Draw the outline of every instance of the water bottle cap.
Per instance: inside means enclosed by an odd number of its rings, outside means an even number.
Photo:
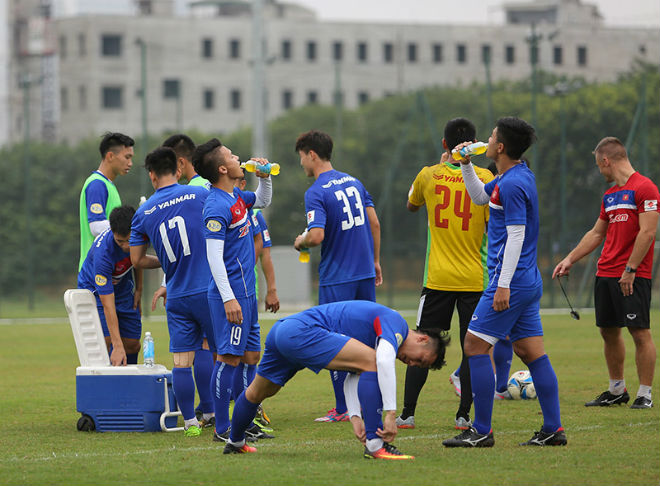
[[[150,336],[151,336],[151,334],[148,330],[146,333],[145,331],[145,337]]]

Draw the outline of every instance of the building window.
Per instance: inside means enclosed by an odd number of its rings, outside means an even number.
[[[61,87],[60,92],[60,97],[61,111],[64,112],[68,110],[69,104],[68,95],[68,91],[67,87]]]
[[[556,65],[562,65],[563,63],[563,51],[561,46],[557,45],[553,47],[553,63]]]
[[[240,110],[241,108],[241,91],[237,89],[234,89],[230,91],[230,106],[232,110]]]
[[[363,63],[368,61],[368,54],[367,43],[365,42],[358,42],[357,47],[357,57],[358,61]]]
[[[290,60],[292,57],[292,44],[290,40],[283,40],[281,44],[281,58],[284,60]]]
[[[203,94],[203,108],[207,110],[211,110],[214,109],[215,105],[215,94],[213,89],[204,89]]]
[[[102,89],[102,107],[106,109],[119,109],[123,108],[123,88],[119,86],[103,86]]]
[[[413,63],[417,62],[417,45],[414,43],[409,43],[407,47],[408,55],[408,62]]]
[[[82,85],[78,87],[79,108],[81,110],[86,110],[87,104],[87,91],[86,86]]]
[[[178,99],[180,95],[180,79],[164,79],[163,82],[163,99]]]
[[[577,51],[577,62],[579,66],[586,66],[587,64],[587,47],[585,46],[578,46]]]
[[[492,60],[491,51],[492,53],[491,45],[487,44],[485,44],[481,46],[482,62],[485,64],[490,64]]]
[[[67,41],[66,37],[63,35],[59,37],[59,55],[62,60],[66,58],[67,54]]]
[[[514,46],[508,44],[505,48],[505,55],[506,63],[509,64],[514,64],[515,60],[515,50]]]
[[[362,92],[358,92],[358,104],[361,105],[362,105],[368,102],[369,100],[369,96],[368,92],[364,91],[360,91]]]
[[[336,61],[341,61],[343,58],[343,43],[340,41],[337,41],[333,42],[333,60]]]
[[[310,104],[317,104],[318,102],[318,92],[316,91],[308,91],[307,96],[307,103]]]
[[[239,59],[241,55],[240,52],[240,40],[236,39],[231,39],[229,42],[229,57],[232,59]]]
[[[394,54],[393,44],[389,42],[385,42],[383,45],[383,61],[388,64],[393,62]]]
[[[310,61],[315,61],[317,56],[317,45],[315,41],[308,41],[307,44],[307,60]]]
[[[456,53],[457,61],[458,63],[463,64],[467,62],[467,52],[466,45],[464,44],[457,44],[456,47]]]
[[[86,55],[86,35],[82,33],[78,34],[78,53],[79,57],[85,57]]]
[[[122,42],[122,38],[120,35],[112,34],[103,34],[101,38],[101,52],[102,56],[109,57],[117,57],[121,56]]]
[[[291,109],[293,106],[293,94],[291,90],[284,90],[282,93],[282,108],[286,110]]]
[[[435,63],[442,63],[443,59],[443,48],[442,44],[437,43],[432,45],[433,61]]]
[[[202,41],[201,46],[202,54],[202,58],[208,59],[213,58],[213,39],[211,38],[203,38]]]

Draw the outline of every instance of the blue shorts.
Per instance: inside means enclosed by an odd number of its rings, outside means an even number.
[[[140,339],[142,334],[141,315],[139,309],[132,309],[133,301],[131,296],[130,302],[126,300],[115,302],[115,306],[117,316],[120,335],[122,338],[133,339]],[[110,335],[107,325],[103,307],[98,296],[96,296],[97,302],[97,308],[104,336],[109,337]]]
[[[503,311],[497,312],[492,308],[494,295],[497,287],[493,286],[488,288],[483,294],[474,312],[468,330],[503,339],[510,337],[511,343],[523,338],[544,335],[540,315],[540,299],[542,295],[542,283],[535,287],[530,289],[511,289],[509,304],[509,308]]]
[[[375,289],[375,277],[340,284],[324,285],[319,285],[319,305],[343,301],[354,300],[364,300],[376,302]]]
[[[202,346],[202,341],[206,334],[212,335],[212,325],[207,296],[207,291],[200,293],[177,298],[168,298],[166,304],[167,321],[170,338],[170,352],[175,353],[200,350]]]
[[[313,324],[309,324],[298,319],[284,318],[273,325],[266,339],[264,353],[256,373],[281,387],[301,369],[308,368],[317,374],[329,364],[351,338],[342,334],[333,332]]]
[[[237,325],[227,322],[223,300],[214,296],[209,296],[208,301],[213,327],[214,344],[217,354],[227,354],[237,356],[243,356],[246,351],[261,351],[260,330],[258,319],[258,307],[256,297],[252,296],[247,298],[236,298],[242,310],[243,320],[242,325]]]

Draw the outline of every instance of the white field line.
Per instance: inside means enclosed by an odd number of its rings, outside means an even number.
[[[220,452],[225,443],[218,443],[213,445],[181,447],[174,446],[162,448],[137,450],[118,452],[70,452],[60,453],[52,452],[46,455],[32,456],[16,456],[0,458],[0,464],[40,462],[58,460],[85,459],[102,457],[106,458],[119,457],[128,457],[136,454],[140,455],[159,454],[175,452],[187,453],[199,451],[216,450]],[[298,446],[323,446],[329,443],[351,445],[355,445],[355,440],[347,434],[347,439],[299,440],[280,441],[276,439],[272,441],[258,441],[258,448]],[[397,437],[397,442],[424,440],[434,440],[445,439],[451,436],[452,432],[442,435],[438,434],[422,435],[403,437]],[[570,438],[572,433],[576,432],[603,429],[607,425],[593,425],[589,426],[579,426],[567,429]],[[514,430],[498,431],[496,436],[521,435],[529,434],[531,430]],[[624,426],[630,428],[656,426],[660,423],[659,419],[651,422],[630,423]],[[607,427],[612,428],[608,423]]]

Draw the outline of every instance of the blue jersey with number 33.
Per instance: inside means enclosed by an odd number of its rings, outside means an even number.
[[[347,174],[335,170],[331,170],[321,174],[305,194],[305,204],[307,215],[307,229],[324,228],[324,238],[321,250],[321,261],[319,267],[319,285],[327,285],[343,283],[375,277],[374,258],[374,244],[366,208],[373,207],[372,198],[359,180]]]
[[[210,271],[206,256],[206,245],[203,232],[202,210],[209,191],[205,187],[174,184],[159,189],[137,210],[132,222],[130,246],[138,246],[151,243],[166,274],[167,292],[168,298],[177,298],[206,291],[210,277]]]

